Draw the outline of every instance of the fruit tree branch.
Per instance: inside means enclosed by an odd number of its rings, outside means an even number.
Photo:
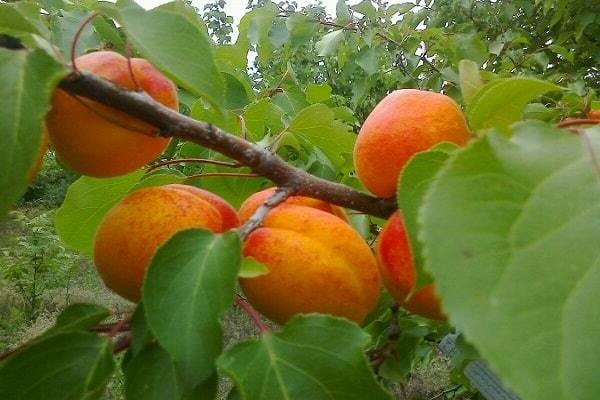
[[[342,184],[330,182],[312,175],[298,168],[292,166],[276,155],[241,138],[228,133],[210,124],[189,118],[158,103],[145,93],[127,90],[92,74],[75,72],[68,75],[60,84],[61,88],[72,94],[84,97],[112,107],[142,120],[158,128],[157,134],[166,137],[178,137],[198,144],[218,152],[247,166],[254,172],[272,181],[279,186],[294,187],[297,194],[324,200],[340,206],[360,211],[372,215],[385,218],[392,214],[397,207],[394,199],[380,199],[358,191]]]
[[[258,329],[260,334],[263,334],[269,331],[269,327],[263,322],[260,316],[256,310],[243,298],[239,295],[236,295],[235,300],[235,304],[239,306],[252,320]]]
[[[248,221],[243,224],[239,229],[239,233],[242,239],[245,240],[247,236],[261,225],[268,212],[291,196],[296,191],[295,187],[287,186],[278,187],[274,193],[270,195],[267,199],[254,213]]]

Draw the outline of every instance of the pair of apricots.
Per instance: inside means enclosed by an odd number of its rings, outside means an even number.
[[[416,279],[411,251],[400,213],[395,213],[386,224],[377,243],[376,256],[348,222],[343,209],[325,202],[295,195],[268,213],[262,226],[249,235],[244,244],[244,255],[253,257],[268,267],[269,274],[239,280],[242,288],[251,303],[269,319],[281,323],[300,312],[321,312],[345,317],[360,323],[375,306],[379,296],[381,279],[394,298],[408,310],[433,319],[444,319],[433,284],[413,293]],[[129,300],[138,301],[145,272],[156,249],[178,231],[191,228],[204,228],[219,233],[234,228],[245,222],[274,189],[258,192],[246,200],[237,213],[224,199],[202,189],[183,185],[167,185],[143,189],[130,194],[107,213],[95,236],[94,260],[99,273],[109,288]],[[419,90],[398,90],[385,97],[367,118],[357,139],[354,156],[357,173],[366,188],[381,197],[393,197],[399,174],[412,155],[445,140],[461,145],[470,138],[466,123],[458,106],[448,96]],[[117,176],[137,169],[160,155],[168,144],[168,139],[157,136],[153,127],[126,114],[90,100],[77,98],[57,88],[53,96],[52,108],[46,120],[49,137],[59,159],[65,164],[85,175],[97,177]],[[142,90],[167,107],[178,110],[176,86],[144,59],[125,59],[115,52],[101,51],[76,58],[78,69],[96,74],[125,88]]]

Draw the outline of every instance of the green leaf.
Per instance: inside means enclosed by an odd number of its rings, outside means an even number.
[[[225,85],[224,80],[216,65],[212,43],[207,34],[206,29],[197,18],[192,18],[186,13],[175,8],[159,8],[146,11],[130,0],[119,0],[117,4],[121,18],[121,22],[128,37],[139,51],[154,65],[175,81],[180,86],[197,96],[204,96],[213,103],[220,104],[224,103]]]
[[[250,101],[248,94],[244,85],[237,77],[232,74],[226,73],[221,73],[224,77],[226,83],[225,102],[225,107],[228,109],[241,109],[245,107]]]
[[[63,55],[70,56],[72,43],[76,33],[84,20],[90,16],[90,13],[78,10],[72,11],[62,11],[61,16],[58,15],[51,19],[51,25],[52,41],[60,50]],[[77,44],[75,54],[77,56],[84,54],[90,50],[99,48],[101,44],[100,38],[94,29],[94,25],[88,24],[81,32]]]
[[[325,102],[331,97],[332,89],[328,84],[322,83],[324,84],[308,84],[306,91],[306,98],[310,103],[314,103]]]
[[[281,108],[273,103],[268,98],[264,98],[249,105],[245,108],[243,116],[248,136],[250,140],[256,142],[264,137],[267,129],[274,133],[280,132],[284,127],[282,120],[284,112]]]
[[[344,39],[344,30],[340,29],[328,33],[321,38],[315,45],[315,47],[319,56],[328,56],[337,54],[339,47]]]
[[[370,340],[369,336],[356,325],[344,319],[315,314],[296,316],[287,323],[283,331],[279,333],[267,332],[258,339],[236,344],[223,353],[218,360],[218,366],[228,374],[235,382],[241,398],[249,400],[286,399],[336,400],[392,399],[391,395],[378,384],[368,364],[364,351]]]
[[[177,379],[177,372],[171,356],[157,343],[150,343],[131,359],[125,370],[125,395],[128,400],[150,400],[177,399],[181,398],[180,388]]]
[[[457,61],[464,59],[472,60],[476,62],[480,65],[484,64],[488,57],[488,53],[484,42],[479,37],[478,33],[469,33],[467,34],[458,34],[454,35],[454,44],[456,48],[456,55]]]
[[[114,361],[112,353],[112,344],[109,338],[82,332],[69,332],[50,336],[17,353],[0,365],[0,398],[15,400],[59,400],[98,399],[103,393],[114,368]]]
[[[350,13],[350,10],[345,0],[338,0],[336,4],[336,22],[339,24],[345,25],[346,24],[352,20],[352,17]]]
[[[171,356],[181,374],[186,390],[192,390],[214,374],[214,362],[222,349],[222,328],[220,324],[220,317],[233,303],[237,275],[241,261],[241,242],[237,233],[233,232],[217,235],[205,230],[186,230],[176,234],[156,252],[147,272],[142,292],[146,321],[159,343]]]
[[[471,128],[475,130],[482,130],[493,127],[506,131],[509,125],[517,121],[521,118],[524,109],[527,104],[546,92],[560,90],[563,88],[548,82],[530,78],[517,77],[517,78],[498,79],[489,83],[482,88],[472,100],[467,113],[468,118]]]
[[[49,38],[50,35],[48,30],[41,18],[40,8],[38,4],[28,1],[23,1],[15,3],[0,3],[0,33],[8,34],[12,36],[21,38],[30,34],[37,35],[44,38]]]
[[[356,57],[355,63],[360,66],[368,75],[372,75],[376,73],[379,69],[377,52],[376,48],[372,47],[367,47],[360,50]]]
[[[285,91],[278,93],[271,98],[271,102],[277,106],[290,116],[293,116],[299,113],[301,110],[310,104],[307,102],[303,93],[299,91],[289,90],[285,90]]]
[[[319,24],[307,16],[297,13],[295,13],[286,19],[286,25],[290,33],[290,43],[293,48],[297,48],[302,45],[308,43],[312,38],[316,30],[319,26]]]
[[[269,37],[269,33],[273,25],[273,21],[278,13],[278,10],[275,4],[268,2],[262,7],[255,9],[246,15],[250,17],[247,36],[251,43],[257,46],[258,59],[261,64],[267,64],[273,55],[273,46]]]
[[[351,7],[353,10],[363,15],[369,19],[375,19],[377,15],[377,11],[370,0],[362,0],[360,3]]]
[[[244,278],[253,278],[259,276],[265,275],[269,273],[269,269],[262,263],[252,257],[244,257],[237,277]]]
[[[231,134],[238,134],[240,128],[237,116],[233,111],[223,111],[218,108],[206,102],[202,98],[193,103],[191,111],[191,117],[197,120],[207,122],[216,126]]]
[[[55,227],[60,238],[66,245],[90,256],[93,252],[93,239],[97,228],[108,210],[124,197],[139,181],[145,172],[138,170],[126,175],[110,178],[95,178],[82,176],[69,187],[64,202],[58,210],[55,217]]]
[[[93,327],[105,319],[110,315],[110,311],[102,306],[94,304],[88,304],[79,303],[70,305],[57,317],[55,325],[48,331],[54,333],[59,331],[62,332],[77,330],[86,330]]]
[[[422,236],[427,267],[433,276],[446,313],[452,322],[476,348],[508,387],[523,399],[593,399],[600,391],[600,384],[595,370],[600,356],[600,342],[596,339],[600,333],[600,293],[597,289],[600,278],[600,197],[599,170],[595,161],[600,153],[600,129],[593,128],[578,136],[538,121],[516,124],[514,136],[509,140],[495,133],[483,137],[453,155],[431,186],[421,210]]]
[[[409,240],[417,277],[415,291],[423,287],[432,281],[430,275],[424,268],[424,261],[422,251],[422,244],[419,240],[420,226],[418,222],[418,213],[428,189],[435,178],[437,172],[441,169],[451,153],[458,147],[452,143],[444,143],[428,151],[418,153],[413,156],[403,169],[399,177],[398,186],[396,197],[399,209],[402,214],[404,224]]]
[[[132,192],[143,188],[167,185],[170,184],[178,184],[183,182],[187,177],[177,170],[173,169],[162,168],[154,171],[150,174],[144,175],[140,181],[130,190]]]
[[[342,154],[351,154],[354,146],[355,136],[344,123],[334,119],[334,113],[330,108],[322,104],[313,104],[299,112],[297,116],[292,120],[289,127],[289,131],[300,136],[321,149],[334,164],[338,167],[344,164],[345,160]]]
[[[483,81],[479,72],[479,67],[477,63],[473,61],[464,59],[459,62],[459,82],[462,95],[464,102],[468,105],[483,86]]]
[[[41,50],[28,51],[24,50],[11,50],[0,48],[0,172],[0,219],[25,190],[27,185],[27,175],[34,165],[41,145],[43,120],[50,107],[51,92],[65,74],[66,70]]]
[[[124,51],[125,45],[125,41],[121,36],[120,32],[112,20],[102,16],[98,16],[94,18],[92,23],[96,31],[103,41],[112,44],[116,50],[120,51]]]

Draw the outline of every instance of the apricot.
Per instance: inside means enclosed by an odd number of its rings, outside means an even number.
[[[434,284],[429,284],[413,293],[416,283],[417,274],[415,268],[411,249],[401,216],[399,212],[395,212],[385,224],[376,244],[376,255],[384,285],[393,297],[402,307],[411,312],[431,319],[442,320],[446,318],[441,310],[440,300],[435,291]]]
[[[51,142],[60,160],[66,165],[82,174],[95,177],[110,177],[124,174],[137,169],[160,155],[168,145],[169,139],[157,136],[152,126],[122,112],[96,102],[70,94],[58,88],[53,94],[51,111],[46,119]],[[108,51],[99,51],[78,57],[75,61],[77,68],[97,75],[127,89],[136,89],[136,84],[132,79],[126,58],[117,53]],[[139,58],[132,58],[131,63],[131,70],[140,89],[162,104],[175,110],[179,109],[176,86],[147,61]]]
[[[277,323],[284,323],[295,314],[316,312],[342,316],[360,324],[375,306],[379,296],[381,284],[376,262],[371,250],[356,231],[347,223],[333,214],[311,207],[284,203],[276,207],[267,214],[262,226],[250,234],[244,244],[244,255],[253,257],[268,268],[269,273],[257,277],[240,279],[240,284],[250,303],[266,317]]]
[[[590,110],[587,114],[587,118],[590,119],[596,120],[600,120],[600,109],[592,109],[594,110]]]
[[[412,89],[401,89],[391,93],[378,103],[363,124],[356,141],[354,149],[354,161],[357,175],[367,189],[378,196],[388,198],[394,196],[399,175],[403,167],[415,153],[426,150],[439,142],[448,141],[462,146],[468,141],[470,134],[464,117],[458,105],[450,98],[442,94]]]
[[[301,196],[291,196],[282,204],[307,206],[321,210],[337,216],[347,222],[347,217],[343,209],[330,203],[317,199]],[[272,195],[276,188],[269,188],[255,193],[246,199],[238,211],[241,222],[246,222],[265,201]]]
[[[224,200],[213,194],[200,189],[178,185],[167,185],[141,189],[128,195],[105,215],[96,233],[94,241],[94,261],[97,269],[106,286],[121,296],[134,302],[139,301],[141,288],[146,270],[156,250],[178,231],[194,228],[204,228],[218,233],[237,225],[236,219],[229,214],[232,209]]]
[[[42,167],[44,158],[48,148],[48,133],[45,125],[43,128],[41,140],[36,158],[34,162],[27,175],[27,183],[32,184],[35,180],[38,174]]]

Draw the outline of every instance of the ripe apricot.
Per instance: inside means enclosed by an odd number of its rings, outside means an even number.
[[[156,250],[178,231],[193,228],[205,228],[215,232],[221,232],[232,227],[233,220],[227,213],[227,202],[211,193],[182,185],[165,185],[167,186],[144,188],[129,194],[106,214],[96,233],[94,243],[94,260],[97,270],[107,286],[121,296],[135,302],[139,301],[141,288],[146,270]]]
[[[590,110],[587,114],[587,118],[589,119],[600,120],[600,109],[593,109],[595,110]]]
[[[381,197],[394,197],[398,179],[401,169],[416,152],[423,151],[442,141],[447,141],[462,145],[469,139],[469,133],[465,119],[458,105],[450,98],[442,94],[412,89],[395,90],[384,98],[373,110],[363,124],[354,147],[354,161],[357,175],[368,190]]]
[[[168,145],[169,139],[156,136],[153,127],[133,117],[112,108],[90,100],[72,95],[58,88],[53,94],[51,111],[46,119],[51,140],[60,161],[82,174],[97,177],[108,177],[120,175],[130,172],[142,166],[160,155]],[[178,109],[177,91],[175,85],[144,59],[135,58],[131,59],[131,69],[136,82],[133,81],[126,58],[117,53],[108,51],[99,51],[78,57],[75,61],[78,69],[95,74],[127,89],[136,89],[136,85],[157,101],[174,110]]]
[[[428,284],[408,297],[415,288],[416,280],[416,272],[411,249],[400,213],[396,212],[388,220],[379,236],[376,247],[376,253],[379,266],[384,285],[397,302],[409,311],[431,319],[443,320],[445,317],[441,310],[440,301],[437,295],[433,284]]]
[[[253,257],[264,264],[269,270],[268,274],[252,278],[241,278],[240,284],[250,303],[266,317],[278,323],[283,323],[297,313],[319,312],[345,317],[360,324],[377,303],[381,286],[376,261],[369,247],[350,225],[338,217],[316,208],[291,204],[283,204],[276,207],[267,214],[262,226],[250,234],[244,244],[244,255]]]
[[[35,161],[35,162],[30,169],[27,175],[27,183],[32,184],[35,180],[42,166],[44,158],[48,148],[48,133],[46,128],[44,125],[42,133],[41,141]]]
[[[337,216],[347,222],[347,217],[343,209],[330,203],[320,200],[308,197],[300,196],[291,196],[283,203],[290,205],[300,205],[315,208]],[[241,222],[246,222],[254,213],[274,192],[276,188],[269,188],[255,193],[246,199],[238,211]]]

